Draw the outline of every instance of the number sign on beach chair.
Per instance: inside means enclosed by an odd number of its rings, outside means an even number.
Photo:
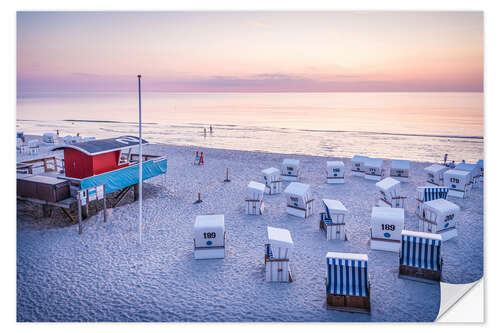
[[[451,169],[444,173],[444,186],[448,187],[449,189],[448,195],[452,197],[467,198],[469,195],[471,187],[471,173],[468,171]]]
[[[441,235],[431,234],[433,233],[418,232],[403,230],[401,236],[401,246],[399,256],[400,261],[399,272],[399,277],[425,282],[441,281],[442,263],[441,249],[442,239]]]
[[[348,212],[344,205],[340,201],[336,200],[326,199],[322,199],[325,211],[320,214],[321,217],[320,222],[320,229],[326,232],[327,240],[347,240],[345,233],[345,216]]]
[[[281,176],[282,174],[282,179],[286,181],[296,181],[299,179],[300,165],[300,161],[295,159],[284,159],[282,165]]]
[[[265,259],[266,281],[275,282],[292,282],[291,270],[289,265],[290,255],[294,244],[289,230],[279,228],[267,227],[267,231],[268,241],[265,245]]]
[[[326,281],[326,287],[327,305],[329,309],[348,312],[363,313],[370,314],[370,283],[368,273],[368,258],[366,254],[328,252],[326,255],[326,264],[327,268]]]

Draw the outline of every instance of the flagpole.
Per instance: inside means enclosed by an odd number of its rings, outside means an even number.
[[[141,75],[138,75],[138,85],[139,107],[139,244],[142,244],[142,181],[143,177],[142,172],[142,123],[141,100]]]

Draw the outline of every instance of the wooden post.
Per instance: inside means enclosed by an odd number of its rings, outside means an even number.
[[[104,218],[104,222],[107,222],[107,212],[106,197],[106,193],[105,184],[101,185],[103,186],[103,202]]]
[[[89,214],[89,198],[88,189],[85,190],[86,194],[86,203],[84,211],[84,214],[85,218],[88,218]]]
[[[50,207],[47,205],[44,204],[42,205],[43,217],[50,217],[51,213],[50,215]]]
[[[55,172],[59,171],[58,170],[57,161],[55,155],[53,158],[54,168]]]
[[[135,184],[134,185],[134,201],[137,201],[138,200],[139,192],[138,194],[139,190],[139,183]]]
[[[78,191],[77,196],[77,204],[78,210],[77,214],[78,218],[78,228],[79,234],[82,234],[83,230],[82,229],[82,211],[81,202],[80,191]]]
[[[47,172],[47,163],[46,159],[43,159],[43,162],[44,172]]]
[[[230,180],[228,176],[228,168],[226,168],[226,180],[225,178],[224,182],[230,182]]]
[[[193,203],[196,204],[197,204],[202,202],[201,197],[201,192],[198,192],[198,200]]]

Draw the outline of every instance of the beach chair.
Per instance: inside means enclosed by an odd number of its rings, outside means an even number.
[[[262,215],[264,207],[263,200],[264,192],[266,188],[264,184],[252,181],[248,184],[247,191],[247,196],[245,201],[246,203],[246,215]]]
[[[377,204],[380,207],[401,208],[406,209],[406,201],[407,197],[401,195],[401,190],[400,181],[392,178],[393,177],[387,177],[380,181],[375,184],[380,194]]]
[[[367,159],[369,159],[369,157],[360,155],[355,155],[352,159],[351,161],[352,165],[351,171],[352,175],[360,177],[364,177],[365,175],[365,168],[364,164]]]
[[[327,199],[322,200],[325,210],[325,212],[320,213],[320,229],[326,232],[327,240],[347,240],[345,232],[345,217],[348,211],[345,207],[341,202],[337,200]]]
[[[326,255],[326,264],[327,268],[326,279],[326,294],[327,308],[333,310],[347,312],[369,314],[371,309],[370,304],[370,282],[368,272],[368,258],[366,254],[328,252]]]
[[[404,227],[404,209],[400,208],[378,207],[373,207],[371,215],[371,226],[370,235],[371,233],[370,245],[371,249],[394,252],[399,252],[401,237],[401,232]]]
[[[455,237],[458,235],[456,224],[456,215],[460,210],[459,206],[447,200],[441,198],[439,199],[428,201],[423,204],[423,217],[420,221],[419,226],[419,231],[432,233],[441,235],[444,242]]]
[[[313,214],[313,200],[312,193],[309,185],[296,182],[291,182],[284,191],[286,197],[287,203],[286,212],[291,215],[299,217],[306,218]]]
[[[300,161],[295,159],[284,159],[282,164],[281,175],[283,180],[287,181],[291,181],[293,182],[298,181],[299,177],[300,167]]]
[[[196,217],[194,228],[194,255],[195,259],[216,259],[225,257],[225,243],[226,237],[224,221],[224,215],[200,215]]]
[[[434,186],[432,187],[417,187],[416,208],[415,212],[419,219],[424,218],[424,212],[423,207],[425,202],[442,198],[446,200],[449,189],[450,188],[441,186],[440,187]]]
[[[455,170],[459,170],[466,171],[470,172],[470,178],[469,182],[471,190],[473,187],[474,189],[475,184],[479,183],[479,182],[481,175],[480,166],[476,164],[472,164],[464,163],[462,162],[455,167]]]
[[[476,164],[478,165],[480,169],[479,180],[481,182],[483,182],[484,176],[484,161],[482,160],[478,160]]]
[[[344,163],[341,161],[327,161],[326,178],[328,184],[343,184],[344,182],[344,172],[345,174]]]
[[[432,283],[438,283],[441,279],[442,266],[443,262],[441,254],[442,236],[436,234],[403,230],[401,234],[401,246],[399,254],[399,272],[398,276],[405,279],[409,279],[421,282]]]
[[[383,168],[383,159],[377,158],[367,158],[364,163],[365,173],[365,174],[364,178],[368,180],[377,180],[377,181],[381,180],[384,176],[385,171]]]
[[[292,282],[292,278],[291,269],[289,264],[291,251],[294,245],[289,230],[285,229],[269,227],[268,225],[267,230],[267,235],[268,241],[265,245],[265,259],[266,281],[271,282]]]
[[[427,180],[426,182],[430,185],[439,186],[443,186],[444,184],[444,174],[448,169],[449,168],[445,166],[440,164],[433,164],[423,169],[427,174]]]
[[[54,144],[56,141],[56,137],[55,133],[44,133],[43,135],[43,139],[42,139],[44,143],[50,144]]]
[[[407,160],[392,160],[391,162],[390,177],[391,177],[402,182],[408,182],[409,176],[410,162]]]
[[[281,171],[276,168],[271,167],[266,169],[262,170],[263,177],[265,182],[266,189],[266,193],[271,195],[274,194],[278,194],[282,192],[282,180],[280,172]]]
[[[36,138],[35,140],[32,140],[28,141],[28,144],[29,154],[33,155],[38,153],[40,149],[39,142]]]
[[[450,169],[444,173],[444,186],[449,188],[448,196],[460,198],[466,198],[469,196],[471,188],[471,172],[462,170]]]

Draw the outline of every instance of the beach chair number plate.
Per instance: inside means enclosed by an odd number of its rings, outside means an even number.
[[[460,180],[456,178],[450,178],[450,182],[455,183],[460,183]]]
[[[444,220],[446,222],[452,220],[453,220],[454,216],[454,214],[453,214],[446,216]]]
[[[203,234],[205,239],[210,238],[216,238],[216,233],[214,232],[207,232],[209,233],[205,233]]]
[[[395,225],[383,224],[381,225],[382,229],[382,230],[386,230],[393,231],[395,230]]]

